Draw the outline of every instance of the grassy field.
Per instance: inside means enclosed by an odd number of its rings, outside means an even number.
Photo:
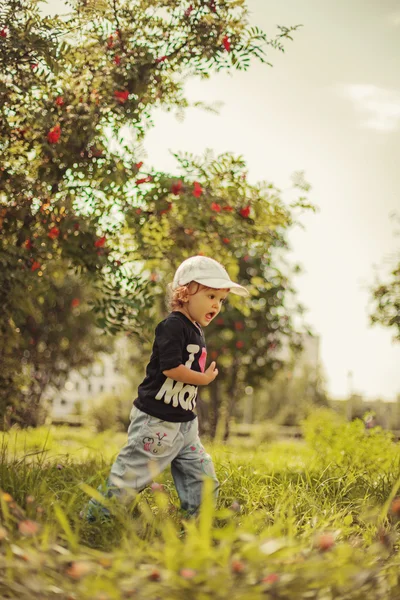
[[[103,524],[82,522],[78,515],[91,493],[107,476],[111,462],[125,441],[126,434],[108,432],[96,434],[89,430],[62,427],[8,432],[1,436],[0,490],[0,598],[81,599],[107,600],[124,598],[176,600],[216,598],[243,599],[400,599],[399,524],[400,446],[392,441],[390,435],[379,429],[366,432],[361,421],[346,423],[328,411],[319,411],[303,424],[305,442],[254,443],[253,447],[224,444],[205,444],[213,457],[221,487],[218,505],[214,508],[206,496],[199,519],[185,522],[180,516],[177,496],[168,470],[157,479],[161,486],[153,486],[132,499],[127,507],[111,503],[112,520]]]

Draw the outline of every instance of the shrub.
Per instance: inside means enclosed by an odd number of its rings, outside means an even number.
[[[301,423],[305,440],[315,452],[315,459],[319,467],[333,465],[360,473],[374,473],[378,471],[387,471],[390,467],[394,468],[399,463],[400,453],[399,446],[393,442],[392,434],[383,430],[379,426],[369,430],[365,429],[364,422],[360,419],[348,422],[330,409],[318,409]]]
[[[126,431],[129,424],[129,416],[132,405],[132,394],[130,389],[126,389],[120,394],[113,394],[109,393],[100,395],[95,399],[91,401],[91,405],[87,413],[88,423],[95,428],[97,432],[101,432],[110,429],[118,431]]]

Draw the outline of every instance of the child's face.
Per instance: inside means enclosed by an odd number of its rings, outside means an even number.
[[[219,313],[229,293],[230,289],[220,289],[206,288],[194,282],[189,285],[189,293],[188,300],[185,304],[184,307],[187,311],[188,316],[194,321],[198,322],[201,326],[206,327]],[[199,291],[195,291],[199,286]]]

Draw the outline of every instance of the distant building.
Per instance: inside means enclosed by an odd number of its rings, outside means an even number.
[[[126,377],[121,371],[120,367],[121,361],[121,354],[124,350],[124,341],[122,340],[117,346],[116,352],[112,354],[99,354],[97,359],[93,364],[78,371],[71,371],[62,389],[48,388],[44,394],[44,401],[51,405],[50,413],[53,418],[63,418],[75,414],[86,411],[90,404],[90,400],[97,397],[102,394],[120,394],[127,385],[128,381]]]
[[[302,338],[303,350],[297,359],[295,365],[294,374],[297,375],[301,373],[304,366],[310,366],[314,371],[318,369],[320,362],[320,336],[311,336],[303,333]]]
[[[310,366],[313,370],[317,370],[320,364],[320,336],[316,335],[312,336],[305,333],[301,335],[301,340],[303,348],[302,352],[297,356],[295,358],[295,364],[294,375],[299,375],[305,366]],[[282,347],[276,356],[283,361],[290,361],[291,357],[291,350],[286,340],[283,340]]]

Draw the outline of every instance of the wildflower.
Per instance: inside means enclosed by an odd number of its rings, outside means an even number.
[[[395,516],[400,516],[400,497],[397,497],[392,501],[391,506],[391,510],[392,514],[397,515]]]
[[[242,573],[245,569],[245,565],[242,561],[235,559],[233,559],[231,565],[232,571],[235,573]]]
[[[240,512],[240,508],[241,508],[239,503],[235,500],[236,501],[233,501],[230,507],[230,509],[234,512]]]
[[[180,575],[185,579],[193,579],[194,576],[195,578],[196,572],[196,571],[192,569],[188,568],[185,568],[180,570]]]
[[[211,205],[211,210],[216,211],[214,212],[219,212],[221,211],[221,207],[220,204],[219,204],[215,202],[214,201]]]
[[[31,520],[26,520],[19,522],[18,527],[19,530],[22,535],[29,536],[36,535],[34,534],[38,533],[40,527],[39,524]]]
[[[152,492],[153,491],[162,491],[164,490],[164,486],[162,484],[155,482],[154,481],[151,485]]]
[[[66,574],[73,579],[78,580],[87,575],[92,569],[90,563],[82,561],[75,561],[71,563],[66,571]]]
[[[263,578],[261,581],[263,582],[261,583],[266,583],[271,584],[276,583],[279,579],[279,575],[275,573],[271,573]]]
[[[334,537],[331,533],[323,533],[325,534],[321,534],[316,538],[315,545],[319,550],[323,552],[328,550],[333,546],[335,542]]]
[[[154,581],[159,581],[161,578],[161,574],[159,570],[155,568],[153,568],[148,577],[149,580]]]

